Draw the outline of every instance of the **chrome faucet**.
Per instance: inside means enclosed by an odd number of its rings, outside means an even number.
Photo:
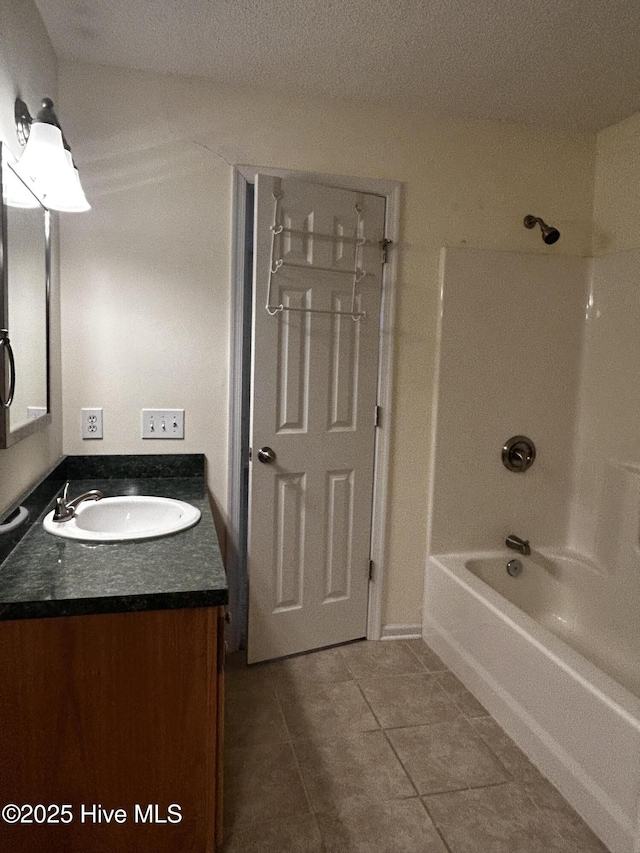
[[[526,556],[531,554],[530,544],[528,540],[523,540],[515,535],[511,534],[507,536],[505,543],[507,547],[517,551]]]
[[[68,491],[70,483],[66,482],[62,495],[57,498],[53,517],[53,521],[60,522],[68,521],[74,517],[76,508],[85,500],[93,500],[97,501],[103,498],[103,494],[99,491],[94,489],[84,493],[72,500],[68,500]]]

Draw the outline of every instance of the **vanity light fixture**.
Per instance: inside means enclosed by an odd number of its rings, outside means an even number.
[[[90,209],[81,185],[79,176],[73,160],[69,146],[64,136],[53,107],[53,101],[47,97],[42,100],[42,107],[33,119],[26,105],[19,97],[15,103],[15,117],[18,140],[25,147],[22,155],[15,167],[16,171],[34,191],[47,209],[65,212],[82,212]]]
[[[8,207],[30,209],[43,208],[40,200],[35,193],[35,188],[32,183],[26,184],[18,175],[14,165],[8,160],[3,163],[3,171],[2,176],[4,200]]]

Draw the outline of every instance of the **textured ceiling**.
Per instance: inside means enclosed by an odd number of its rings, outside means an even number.
[[[202,76],[221,82],[324,95],[400,103],[448,118],[510,121],[573,130],[598,130],[640,110],[640,0],[395,0],[196,0],[36,0],[58,55],[124,67]]]

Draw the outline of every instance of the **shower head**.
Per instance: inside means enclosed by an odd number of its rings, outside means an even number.
[[[560,232],[555,228],[546,224],[541,218],[528,215],[524,219],[524,225],[529,229],[535,228],[536,223],[540,225],[543,240],[545,244],[550,245],[558,241],[560,237]]]

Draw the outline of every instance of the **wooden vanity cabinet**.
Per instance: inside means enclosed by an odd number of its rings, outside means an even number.
[[[9,824],[0,820],[0,849],[20,853],[212,853],[221,840],[224,609],[220,607],[0,621],[0,808],[9,803],[18,805],[71,806],[72,822],[40,824],[42,809],[31,815],[32,823]]]

